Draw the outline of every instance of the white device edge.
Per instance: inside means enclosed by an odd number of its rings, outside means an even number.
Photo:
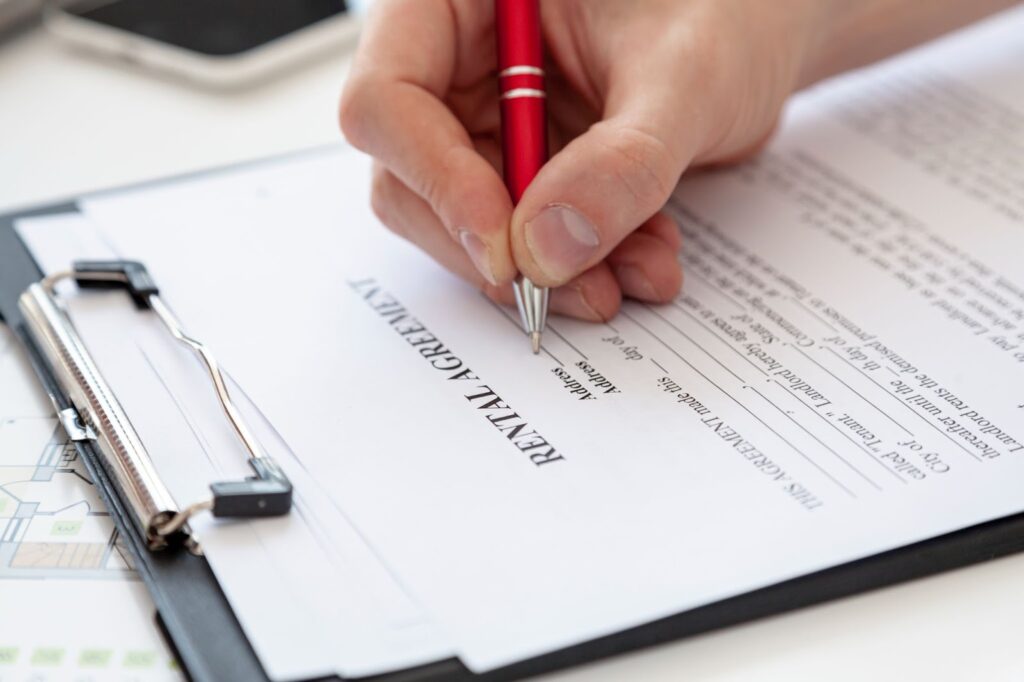
[[[207,87],[224,88],[251,86],[296,67],[334,49],[343,49],[355,39],[360,27],[360,18],[350,11],[327,18],[236,55],[222,56],[207,55],[79,17],[60,8],[50,6],[44,13],[44,26],[49,33],[72,46],[119,59],[123,62],[140,66]]]

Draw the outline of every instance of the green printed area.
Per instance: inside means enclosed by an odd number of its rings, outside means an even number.
[[[0,497],[0,515],[4,512],[8,505],[8,498],[4,497]]]
[[[80,667],[99,668],[108,666],[113,655],[111,650],[107,649],[86,649],[81,652],[78,663]]]
[[[131,650],[126,653],[123,663],[124,667],[137,669],[144,668],[151,668],[156,664],[157,658],[157,653],[152,650]]]
[[[52,526],[50,534],[54,536],[73,536],[78,534],[82,526],[82,521],[78,520],[65,520],[61,521],[55,521]]]
[[[65,653],[65,649],[54,647],[42,647],[34,650],[31,659],[32,666],[58,666],[62,663]]]
[[[13,664],[17,661],[19,650],[17,647],[0,647],[0,665],[9,665]]]

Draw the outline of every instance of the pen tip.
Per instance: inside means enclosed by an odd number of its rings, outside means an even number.
[[[532,349],[534,354],[539,354],[541,346],[541,332],[531,332],[530,336],[531,340]]]

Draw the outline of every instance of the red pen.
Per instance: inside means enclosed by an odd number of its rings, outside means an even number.
[[[514,203],[518,203],[521,197],[548,157],[546,107],[546,94],[544,87],[543,54],[539,0],[495,0],[495,21],[497,41],[501,112],[504,180]],[[549,289],[535,286],[528,278],[519,276],[514,284],[515,296],[525,331],[530,336],[533,353],[539,353],[548,309]]]

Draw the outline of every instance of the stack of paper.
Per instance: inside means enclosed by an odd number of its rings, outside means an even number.
[[[378,227],[367,206],[368,161],[348,149],[335,149],[156,187],[99,196],[82,203],[83,217],[25,221],[20,228],[46,269],[64,268],[72,257],[118,255],[145,261],[181,319],[220,355],[260,426],[260,438],[282,460],[298,491],[295,514],[275,521],[195,524],[206,552],[261,659],[276,679],[335,671],[359,676],[454,654],[479,672],[837,564],[1024,510],[1016,481],[1024,474],[1021,378],[1024,373],[1024,284],[1017,258],[1024,246],[1024,93],[1018,87],[1024,13],[1017,12],[938,46],[810,92],[795,104],[777,141],[755,162],[685,181],[672,204],[684,236],[685,291],[669,306],[626,303],[621,316],[602,326],[554,318],[542,356],[530,357],[513,317]],[[193,358],[170,342],[150,318],[102,294],[75,295],[72,314],[179,500],[201,495],[204,482],[244,471],[244,461]]]

